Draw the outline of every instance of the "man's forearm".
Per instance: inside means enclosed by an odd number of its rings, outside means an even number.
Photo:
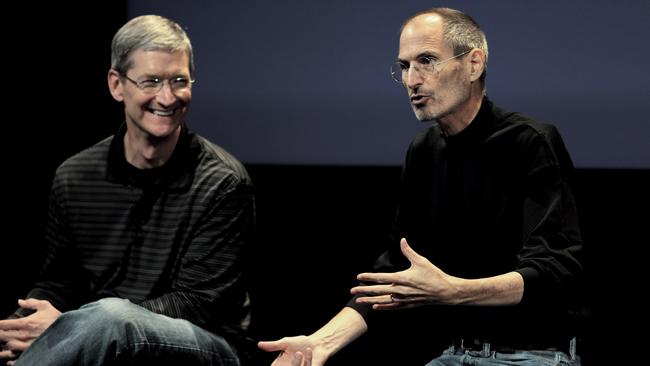
[[[325,349],[329,356],[334,354],[367,331],[367,325],[363,317],[355,310],[349,307],[345,307],[326,324],[310,336],[317,343]]]
[[[457,295],[453,298],[457,300],[456,304],[461,305],[480,305],[491,306],[516,305],[521,301],[524,289],[524,281],[522,276],[517,272],[510,272],[505,274],[492,277],[477,279],[463,279],[457,278],[457,286],[458,290]]]

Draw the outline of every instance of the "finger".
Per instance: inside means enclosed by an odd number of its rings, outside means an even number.
[[[311,348],[307,348],[304,355],[304,361],[303,366],[311,366],[313,353]]]
[[[356,302],[358,303],[375,304],[391,304],[394,302],[392,297],[389,293],[389,295],[376,296],[370,297],[369,296],[356,298]]]
[[[350,290],[351,294],[356,295],[360,294],[363,295],[387,295],[393,293],[398,292],[395,286],[391,285],[372,285],[370,286],[358,286],[354,287]]]
[[[5,330],[3,331],[19,329],[23,327],[24,322],[23,318],[19,318],[17,319],[10,319],[0,320],[0,330]]]
[[[391,284],[399,281],[399,277],[397,273],[371,273],[368,272],[357,275],[357,279],[361,281],[368,282],[373,282],[383,284]]]
[[[299,351],[295,353],[292,359],[291,366],[302,366],[303,356],[303,354]]]
[[[23,352],[30,346],[31,342],[27,342],[15,339],[8,342],[4,345],[4,348],[14,352]]]
[[[394,310],[405,307],[405,305],[400,303],[392,303],[388,304],[373,304],[372,308],[375,310],[379,311],[386,310]]]
[[[24,337],[25,333],[18,331],[14,330],[10,330],[4,331],[5,330],[0,330],[0,342],[7,342],[14,339],[19,339]]]
[[[17,356],[13,351],[9,350],[3,350],[1,351],[0,352],[0,360],[5,359],[9,359],[14,358]]]
[[[416,298],[406,298],[402,299],[394,298],[394,302],[389,304],[373,304],[373,310],[387,310],[408,309],[429,304],[424,297],[420,297]]]

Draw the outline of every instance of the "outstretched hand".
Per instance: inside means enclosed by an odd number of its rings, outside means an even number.
[[[320,366],[324,365],[326,358],[310,338],[306,336],[298,336],[294,337],[285,337],[276,341],[263,341],[258,343],[258,347],[263,350],[269,352],[281,351],[272,364],[272,366]]]
[[[12,365],[16,357],[27,349],[33,342],[37,338],[60,316],[60,312],[46,300],[28,299],[24,300],[18,300],[18,305],[22,308],[36,311],[30,315],[22,318],[0,320],[0,343],[3,343],[2,351],[0,351],[0,360],[4,359],[8,359],[7,365]]]
[[[447,274],[434,265],[426,258],[415,252],[403,237],[400,242],[400,248],[404,256],[410,263],[410,267],[403,271],[392,273],[361,273],[357,277],[360,281],[378,283],[374,285],[368,285],[358,286],[351,289],[352,294],[365,295],[357,298],[356,302],[372,304],[375,310],[395,309],[433,304],[451,304],[455,302],[454,296],[456,292],[458,279]]]

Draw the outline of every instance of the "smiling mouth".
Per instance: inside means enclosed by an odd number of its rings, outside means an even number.
[[[176,108],[169,110],[155,110],[150,108],[146,108],[149,112],[158,116],[170,116],[174,114],[176,112],[177,108]]]

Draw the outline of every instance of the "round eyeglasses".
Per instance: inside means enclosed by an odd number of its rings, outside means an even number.
[[[191,89],[192,84],[195,83],[195,80],[183,77],[175,77],[167,80],[155,77],[138,81],[132,79],[124,74],[119,74],[133,84],[145,93],[150,94],[157,94],[163,87],[166,80],[172,92],[182,92]]]
[[[412,68],[421,75],[431,75],[435,73],[439,73],[442,69],[442,65],[448,61],[465,55],[472,50],[469,50],[446,59],[439,61],[434,57],[430,55],[421,55],[414,61],[409,64],[407,61],[398,61],[391,65],[390,71],[392,79],[396,82],[403,84],[407,80],[409,71]]]

